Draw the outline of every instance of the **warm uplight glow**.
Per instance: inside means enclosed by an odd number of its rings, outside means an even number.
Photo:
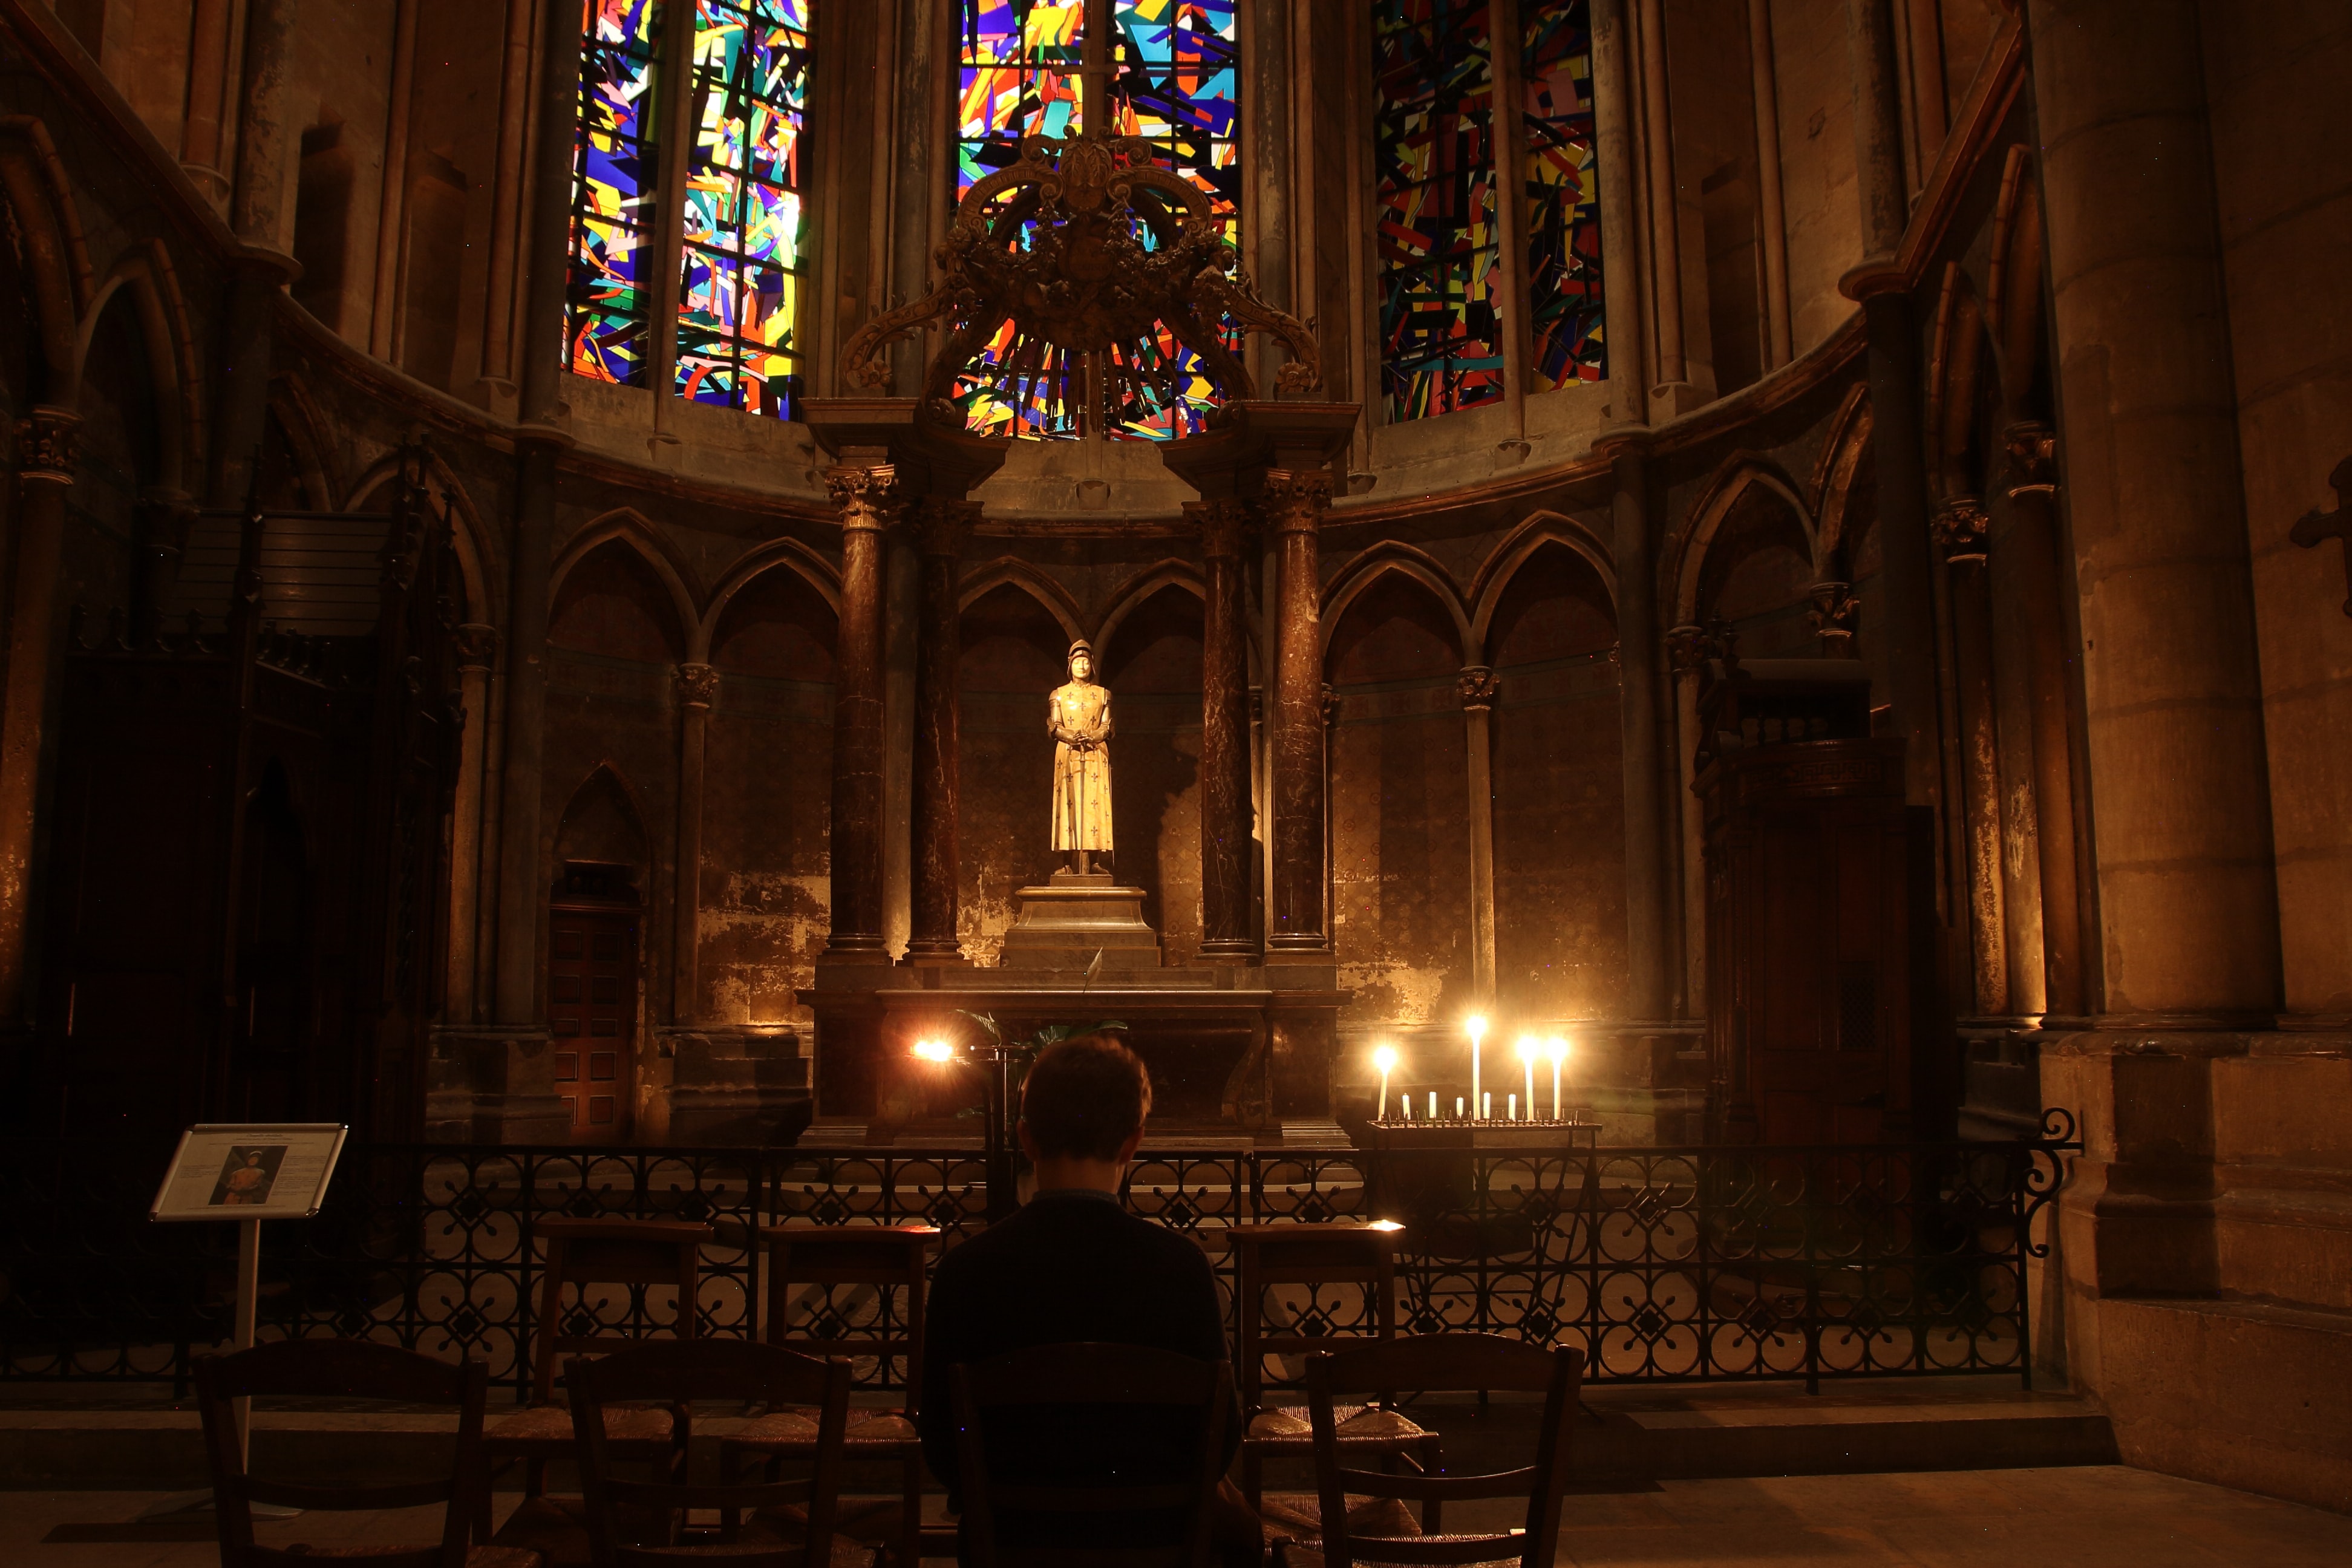
[[[1564,1037],[1555,1036],[1548,1042],[1548,1053],[1551,1061],[1556,1065],[1561,1063],[1570,1052],[1570,1043]]]
[[[1523,1061],[1532,1062],[1539,1053],[1540,1046],[1535,1036],[1521,1036],[1517,1044],[1517,1050]]]
[[[1385,1232],[1400,1232],[1403,1227],[1401,1223],[1391,1220],[1382,1219],[1369,1222],[1366,1228],[1375,1231]]]
[[[920,1040],[913,1046],[913,1054],[919,1059],[944,1064],[953,1058],[953,1048],[948,1042],[938,1040]]]

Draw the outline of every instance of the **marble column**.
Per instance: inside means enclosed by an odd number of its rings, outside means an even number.
[[[1494,824],[1491,711],[1499,692],[1499,679],[1490,666],[1466,666],[1457,676],[1457,691],[1465,716],[1468,821],[1470,839],[1470,900],[1472,921],[1472,1008],[1483,1010],[1493,1005],[1496,981],[1496,921],[1493,837]]]
[[[73,478],[79,416],[66,409],[37,405],[30,416],[18,422],[16,434],[17,496],[15,568],[11,589],[5,686],[0,686],[0,1026],[23,1020],[30,1000],[27,950],[37,787],[55,634],[55,618],[67,498]]]
[[[545,6],[537,156],[530,216],[526,324],[521,335],[520,426],[515,431],[516,473],[499,812],[498,921],[494,1022],[523,1026],[541,1020],[540,927],[550,879],[541,857],[546,641],[550,604],[557,464],[571,438],[556,426],[562,386],[572,119],[576,112],[581,34],[577,17],[561,4]]]
[[[2079,603],[2088,783],[2095,822],[2101,989],[2094,1011],[2144,1022],[2244,1027],[2274,1020],[2284,989],[2261,682],[2230,331],[2205,93],[2205,9],[2186,0],[2032,0],[2029,20],[2048,236],[2060,425],[2066,440],[2067,518]]]
[[[687,662],[673,670],[681,709],[676,858],[673,894],[672,1024],[690,1026],[701,1017],[698,970],[700,876],[708,717],[720,683],[719,671],[708,663]]]
[[[1319,621],[1318,531],[1332,493],[1332,477],[1327,470],[1271,468],[1265,475],[1260,497],[1266,525],[1276,541],[1277,637],[1270,719],[1272,730],[1273,878],[1269,890],[1268,953],[1326,954],[1325,739]]]
[[[2003,1016],[2012,1012],[2008,968],[2000,759],[1994,696],[1990,605],[1987,562],[1989,520],[1980,497],[1962,495],[1945,498],[1933,519],[1933,536],[1945,563],[1951,621],[1966,885],[1970,921],[1973,1012],[1981,1016]]]
[[[1257,952],[1252,932],[1250,855],[1253,841],[1248,663],[1243,563],[1247,515],[1241,502],[1213,500],[1187,508],[1200,527],[1204,573],[1201,838],[1203,959],[1244,960]]]
[[[287,97],[287,56],[298,0],[251,0],[247,16],[241,105],[236,151],[236,177],[230,212],[232,226],[241,242],[283,251],[290,247],[285,159],[289,140]]]
[[[908,963],[930,964],[965,962],[960,940],[960,563],[964,542],[982,509],[977,502],[929,497],[917,510],[922,557],[914,692]]]
[[[1626,869],[1630,1015],[1638,1020],[1663,1020],[1670,1008],[1669,873],[1664,793],[1668,786],[1660,713],[1664,700],[1660,668],[1664,643],[1658,626],[1655,549],[1644,449],[1640,438],[1604,439],[1601,444],[1612,467],[1612,551],[1616,571]]]
[[[464,1025],[476,1021],[479,927],[485,868],[482,858],[489,682],[499,641],[495,626],[470,622],[455,627],[452,642],[459,679],[462,710],[458,769],[451,811],[448,950],[444,1016],[450,1024]]]
[[[841,462],[824,470],[825,484],[841,518],[843,535],[831,809],[831,931],[825,956],[833,961],[887,962],[884,931],[884,780],[887,743],[884,700],[886,535],[901,506],[895,469],[879,449],[844,448]]]
[[[2039,868],[2045,1011],[2059,1017],[2078,1017],[2088,1010],[2081,866],[2084,845],[2077,832],[2074,750],[2075,686],[2060,587],[2054,431],[2046,424],[2022,421],[2003,433],[2009,465],[2009,525],[1990,554],[1996,597],[2016,605],[2031,693],[2032,777]]]

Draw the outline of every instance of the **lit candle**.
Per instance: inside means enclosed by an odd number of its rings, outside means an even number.
[[[1470,1101],[1473,1106],[1482,1106],[1486,1104],[1482,1088],[1482,1042],[1487,1021],[1482,1016],[1473,1015],[1466,1022],[1465,1027],[1471,1038],[1472,1049]]]
[[[1562,1100],[1561,1096],[1562,1067],[1570,1048],[1569,1041],[1563,1037],[1555,1036],[1549,1041],[1549,1051],[1552,1070],[1552,1119],[1556,1121],[1562,1120]]]
[[[1507,1120],[1516,1122],[1518,1119],[1518,1095],[1514,1093],[1507,1096]]]
[[[1402,1120],[1411,1121],[1411,1100],[1409,1092],[1400,1097],[1400,1101]]]
[[[1373,1057],[1374,1063],[1381,1076],[1380,1105],[1379,1119],[1383,1121],[1387,1121],[1391,1074],[1399,1058],[1392,1046],[1383,1044],[1375,1050]]]
[[[1436,1091],[1433,1090],[1429,1092],[1428,1106],[1428,1119],[1433,1121],[1438,1119],[1438,1103]]]
[[[1517,1053],[1522,1060],[1525,1073],[1525,1090],[1528,1119],[1533,1121],[1536,1103],[1535,1089],[1535,1063],[1540,1048],[1538,1041],[1531,1035],[1520,1037],[1517,1045]]]
[[[1455,1120],[1464,1120],[1464,1100],[1457,1095],[1455,1101]]]
[[[1479,1119],[1489,1121],[1493,1120],[1492,1115],[1491,1092],[1484,1092],[1479,1100]]]

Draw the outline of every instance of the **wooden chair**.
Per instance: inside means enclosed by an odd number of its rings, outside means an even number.
[[[1551,1568],[1557,1553],[1562,1489],[1566,1484],[1583,1357],[1578,1350],[1549,1350],[1493,1335],[1449,1334],[1409,1338],[1315,1357],[1307,1373],[1321,1517],[1326,1527],[1320,1539],[1276,1542],[1276,1568],[1350,1568],[1357,1563],[1462,1564],[1514,1562],[1525,1568]],[[1545,1403],[1533,1463],[1519,1469],[1476,1475],[1396,1475],[1344,1467],[1349,1448],[1340,1436],[1339,1401],[1401,1386],[1428,1391],[1497,1390],[1544,1394]],[[1351,1531],[1344,1500],[1351,1491],[1386,1500],[1421,1500],[1433,1520],[1439,1501],[1522,1496],[1528,1500],[1522,1527],[1504,1533],[1368,1537]]]
[[[698,1223],[557,1217],[539,1218],[535,1229],[546,1244],[544,1276],[537,1318],[531,1406],[494,1424],[486,1434],[484,1446],[493,1468],[518,1458],[526,1462],[526,1498],[542,1494],[547,1461],[573,1454],[573,1432],[568,1410],[553,1403],[553,1381],[560,1353],[610,1349],[615,1335],[565,1333],[561,1314],[566,1286],[674,1286],[677,1295],[677,1338],[690,1341],[697,1336],[696,1300],[699,1276],[699,1247],[713,1235],[711,1226]],[[609,1446],[614,1456],[681,1465],[685,1448],[677,1436],[675,1412],[656,1408],[616,1408],[607,1412]],[[481,1534],[488,1535],[489,1489],[480,1494]]]
[[[409,1351],[357,1341],[303,1339],[269,1342],[224,1357],[199,1357],[193,1368],[213,1485],[222,1568],[259,1568],[315,1563],[320,1555],[394,1568],[539,1568],[537,1553],[494,1545],[468,1545],[477,1489],[487,1493],[488,1475],[481,1450],[488,1379],[485,1364],[470,1360],[451,1363]],[[452,1470],[446,1478],[373,1485],[298,1484],[257,1479],[247,1468],[235,1401],[291,1395],[450,1405],[459,1413]],[[318,1554],[300,1545],[286,1551],[255,1544],[251,1506],[256,1501],[314,1510],[389,1510],[442,1502],[445,1510],[441,1537],[436,1544],[334,1549]]]
[[[595,1361],[573,1359],[566,1364],[566,1381],[582,1469],[585,1519],[594,1568],[661,1568],[682,1559],[719,1559],[733,1568],[828,1568],[834,1558],[835,1525],[851,1376],[850,1363],[750,1342],[644,1342]],[[723,1473],[716,1485],[697,1485],[685,1476],[639,1482],[614,1474],[612,1419],[625,1402],[660,1402],[678,1411],[683,1441],[695,1401],[759,1400],[773,1409],[813,1407],[812,1475],[796,1480],[743,1479]],[[694,1527],[689,1510],[718,1510],[717,1527]]]
[[[963,1511],[963,1562],[971,1568],[1207,1568],[1212,1562],[1212,1505],[1221,1477],[1233,1391],[1232,1368],[1145,1347],[1082,1342],[1038,1347],[951,1368]],[[1043,1419],[1059,1423],[1078,1407],[1154,1407],[1199,1414],[1191,1471],[1157,1483],[1034,1484],[999,1474],[992,1468],[991,1423],[1012,1426],[1003,1444],[1049,1472],[1068,1457],[1034,1441],[1034,1424],[1004,1420],[1009,1412],[1044,1406]],[[1082,1527],[1089,1521],[1113,1532],[1139,1514],[1168,1514],[1174,1541],[1162,1544],[1022,1546],[1003,1539],[1049,1521]]]
[[[905,1357],[908,1392],[902,1409],[854,1411],[845,1438],[845,1453],[851,1462],[893,1462],[900,1467],[900,1513],[890,1532],[900,1568],[916,1568],[921,1554],[921,1513],[925,1468],[915,1419],[922,1376],[923,1316],[929,1252],[940,1236],[936,1226],[858,1226],[822,1227],[767,1226],[760,1232],[768,1247],[766,1338],[771,1344],[792,1343],[818,1355]],[[894,1331],[868,1337],[791,1333],[788,1319],[792,1287],[801,1285],[905,1289],[907,1309]],[[744,1463],[764,1460],[771,1468],[782,1459],[808,1458],[818,1437],[814,1425],[797,1415],[772,1413],[753,1421],[722,1443],[722,1462],[730,1477]]]
[[[1313,1521],[1291,1518],[1286,1508],[1266,1509],[1263,1500],[1264,1466],[1269,1458],[1311,1458],[1314,1442],[1308,1412],[1303,1407],[1264,1405],[1264,1364],[1265,1356],[1326,1351],[1333,1342],[1329,1333],[1268,1332],[1264,1324],[1263,1293],[1271,1286],[1353,1284],[1363,1289],[1375,1339],[1385,1342],[1396,1339],[1395,1245],[1402,1227],[1387,1222],[1358,1224],[1237,1226],[1225,1233],[1235,1253],[1239,1373],[1245,1426],[1242,1450],[1243,1492],[1276,1527],[1315,1528]],[[1386,1397],[1339,1412],[1339,1440],[1352,1455],[1410,1456],[1427,1473],[1442,1461],[1441,1439],[1402,1415]]]

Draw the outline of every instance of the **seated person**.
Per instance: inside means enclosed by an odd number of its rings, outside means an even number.
[[[1060,1042],[1042,1051],[1024,1079],[1018,1131],[1035,1172],[1035,1196],[1015,1214],[948,1252],[939,1264],[928,1304],[919,1423],[925,1459],[948,1491],[950,1510],[961,1511],[950,1367],[1037,1345],[1091,1342],[1150,1346],[1205,1362],[1228,1359],[1223,1317],[1211,1269],[1201,1249],[1184,1236],[1128,1214],[1118,1194],[1140,1141],[1152,1091],[1141,1060],[1121,1042],[1098,1035]],[[1007,1410],[988,1427],[992,1445],[1031,1484],[1105,1482],[1115,1476],[1178,1475],[1190,1470],[1197,1436],[1145,1419],[1105,1420],[1105,1410]],[[1260,1524],[1230,1481],[1222,1482],[1213,1537],[1226,1563],[1255,1565],[1264,1552]],[[1125,1521],[1131,1536],[1052,1544],[1131,1545],[1163,1542],[1170,1521]],[[1225,1463],[1238,1451],[1242,1428],[1237,1400],[1228,1414]],[[1002,1538],[1028,1545],[1016,1521],[999,1520]]]

